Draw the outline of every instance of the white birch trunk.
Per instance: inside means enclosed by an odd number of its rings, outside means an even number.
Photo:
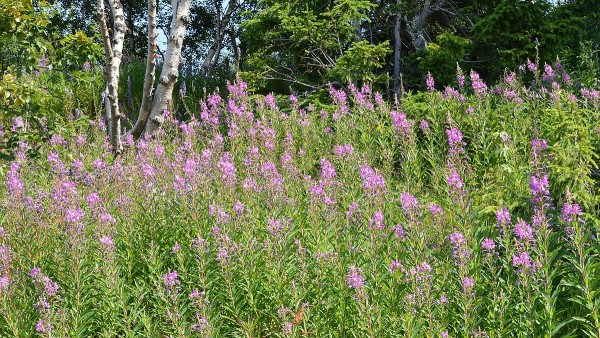
[[[146,68],[142,101],[139,111],[138,119],[132,129],[131,133],[134,138],[139,138],[146,126],[149,114],[152,107],[153,90],[154,88],[157,52],[157,45],[156,41],[157,37],[157,0],[148,0],[148,13],[149,17],[148,24],[148,44]]]
[[[217,17],[217,25],[216,29],[215,40],[213,44],[210,48],[204,61],[202,66],[201,73],[203,76],[209,74],[213,64],[217,62],[221,51],[223,39],[226,32],[226,29],[233,14],[237,6],[237,0],[230,0],[227,8],[225,14],[222,19]]]
[[[121,115],[118,102],[118,90],[120,70],[124,40],[127,27],[125,23],[123,8],[119,0],[108,0],[113,22],[112,39],[110,39],[106,19],[104,0],[98,0],[99,17],[101,28],[105,52],[107,57],[106,74],[107,90],[106,97],[110,106],[110,112],[107,106],[107,115],[110,114],[106,122],[113,153],[118,154],[122,152],[121,131]]]
[[[172,101],[172,94],[174,86],[179,74],[178,69],[181,57],[181,52],[186,26],[189,21],[189,9],[191,0],[171,0],[173,13],[168,40],[167,51],[164,60],[163,68],[158,83],[149,117],[145,127],[145,133],[151,134],[160,127],[164,120],[163,111],[168,108]]]

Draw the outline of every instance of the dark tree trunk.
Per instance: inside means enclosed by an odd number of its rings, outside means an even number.
[[[401,26],[402,20],[400,6],[402,0],[397,0],[398,7],[395,20],[394,31],[395,44],[394,47],[394,75],[393,73],[394,85],[393,89],[398,98],[400,97],[401,79],[402,66],[401,61],[402,39],[401,41]]]

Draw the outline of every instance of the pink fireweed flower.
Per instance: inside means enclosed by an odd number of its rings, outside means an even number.
[[[418,200],[408,192],[406,192],[401,194],[400,199],[402,207],[406,212],[409,212],[418,208]]]
[[[348,144],[343,144],[345,145],[336,145],[334,148],[334,152],[337,158],[339,159],[343,159],[354,154],[354,148],[352,145]]]
[[[376,104],[379,108],[384,108],[385,106],[385,102],[381,93],[377,92],[374,95],[374,100]]]
[[[543,81],[551,81],[554,77],[555,74],[553,69],[551,65],[545,64],[544,67]]]
[[[484,251],[489,254],[493,253],[495,249],[496,246],[494,241],[492,239],[488,238],[487,238],[483,240],[481,246]]]
[[[349,205],[348,210],[346,213],[347,216],[349,221],[354,223],[358,223],[361,221],[361,217],[360,213],[361,213],[359,204],[356,202],[354,202]]]
[[[532,199],[532,203],[535,204],[548,201],[550,198],[549,185],[548,178],[547,174],[543,173],[537,173],[532,176],[530,180],[529,186],[531,193]]]
[[[512,85],[515,81],[516,77],[516,73],[515,72],[511,72],[505,76],[504,80],[507,84]]]
[[[238,201],[234,203],[233,209],[236,215],[242,215],[245,211],[246,209],[244,204]]]
[[[330,83],[329,89],[329,93],[334,103],[340,106],[345,106],[347,102],[347,97],[346,93],[342,90],[336,90]]]
[[[422,120],[420,123],[420,127],[422,131],[425,135],[427,135],[431,132],[430,127],[430,126],[427,120]]]
[[[145,177],[149,178],[155,176],[155,172],[152,166],[148,163],[143,163],[141,166],[142,171]]]
[[[233,186],[237,179],[236,173],[236,169],[235,165],[233,161],[233,157],[228,152],[224,152],[222,156],[217,165],[221,173],[221,178],[224,184],[229,186]]]
[[[577,204],[565,203],[563,207],[561,214],[561,219],[565,222],[569,223],[579,219],[579,221],[583,223],[583,220],[578,217],[583,215],[583,213],[579,204]]]
[[[20,171],[21,165],[17,162],[12,162],[9,170],[6,176],[6,186],[11,197],[16,198],[21,197],[24,193],[24,184],[20,177]]]
[[[385,181],[382,175],[378,174],[375,170],[368,166],[360,166],[360,173],[362,180],[362,186],[365,191],[370,194],[377,196],[381,196],[386,190]]]
[[[405,230],[403,226],[399,224],[398,223],[395,227],[394,225],[394,235],[402,240],[405,240],[406,238],[406,234]]]
[[[214,217],[217,224],[224,224],[228,223],[231,219],[231,217],[228,213],[224,211],[222,206],[217,204],[213,204],[209,205],[209,216]]]
[[[409,121],[406,116],[403,112],[391,111],[390,113],[392,124],[395,129],[396,134],[402,135],[402,138],[408,138],[410,133],[410,129],[412,125],[412,121]]]
[[[527,67],[529,71],[533,73],[537,71],[537,65],[534,63],[529,60],[531,59],[527,59]]]
[[[170,297],[173,297],[178,290],[180,285],[179,276],[177,271],[172,271],[174,272],[170,272],[163,275],[163,280],[165,288],[165,289]]]
[[[457,76],[457,81],[459,88],[462,88],[464,85],[465,79],[465,75],[461,74],[460,74],[458,75]]]
[[[278,111],[279,109],[276,102],[275,96],[271,93],[270,93],[265,96],[265,101],[266,107],[273,110]]]
[[[463,187],[463,183],[462,179],[456,170],[453,170],[447,177],[447,183],[450,188],[454,190],[461,190]]]
[[[532,148],[534,157],[540,157],[543,151],[548,149],[547,148],[547,143],[545,139],[533,139],[532,142]]]
[[[528,223],[521,219],[519,219],[515,225],[513,231],[514,235],[521,241],[525,240],[532,241],[534,237],[534,233],[532,228]]]
[[[464,277],[462,282],[462,286],[463,292],[468,293],[474,292],[472,290],[475,284],[473,279],[469,277]]]
[[[34,285],[36,286],[38,297],[38,301],[35,306],[40,316],[40,318],[36,326],[36,331],[41,334],[50,334],[53,332],[52,323],[52,304],[59,300],[59,288],[58,283],[55,282],[47,276],[42,273],[40,268],[35,268],[30,271],[29,275],[33,280]]]
[[[362,273],[362,270],[354,265],[349,268],[346,276],[347,278],[347,284],[350,289],[354,289],[358,291],[362,290],[364,286],[364,277]]]
[[[450,147],[449,152],[452,153],[463,153],[465,152],[463,147],[467,144],[463,141],[463,135],[459,129],[454,127],[446,130],[446,134],[448,138],[448,143]]]
[[[454,89],[451,87],[447,86],[444,91],[443,98],[448,99],[458,98],[462,101],[463,98],[458,90]]]
[[[499,229],[502,234],[507,226],[511,224],[511,216],[508,209],[504,207],[496,211],[496,217],[498,229]]]
[[[507,225],[511,223],[511,216],[509,212],[508,208],[504,207],[496,211],[496,219],[498,223],[503,225]]]
[[[320,162],[321,170],[321,178],[324,180],[333,180],[336,176],[336,171],[333,165],[327,159],[323,158]]]
[[[405,267],[402,264],[400,260],[392,260],[390,263],[389,273],[392,274],[397,270],[399,270],[403,273],[407,272],[406,271]]]
[[[74,209],[70,209],[66,211],[65,215],[65,219],[68,224],[78,224],[82,222],[85,216],[85,212],[81,209],[80,208],[76,208]]]
[[[198,333],[201,337],[209,337],[210,330],[212,327],[209,323],[206,317],[207,316],[197,316],[197,323],[191,325],[191,330]]]
[[[427,90],[431,92],[431,91],[435,91],[435,82],[433,77],[430,72],[427,73],[426,82]]]
[[[239,79],[233,84],[227,83],[227,88],[230,94],[236,98],[245,98],[247,95],[247,84],[243,81]]]
[[[36,332],[37,332],[43,335],[50,334],[53,332],[52,323],[48,321],[44,321],[43,319],[39,319],[37,323],[36,324]]]
[[[486,84],[480,78],[479,74],[475,71],[471,71],[470,76],[471,81],[473,89],[476,95],[480,96],[484,96],[486,93],[488,88]]]
[[[165,148],[162,146],[156,146],[154,149],[154,153],[156,157],[161,157],[165,152]]]
[[[466,240],[464,236],[461,232],[457,232],[449,235],[449,240],[452,245],[453,249],[452,248],[454,258],[456,262],[460,261],[464,261],[470,257],[471,253],[468,248]]]
[[[98,241],[104,249],[110,250],[114,248],[114,242],[112,237],[107,235],[103,235]]]
[[[422,263],[414,268],[411,268],[409,271],[410,275],[413,276],[415,281],[419,282],[423,280],[431,280],[432,276],[432,267],[426,262],[422,262]]]
[[[519,268],[518,273],[522,274],[528,270],[533,266],[532,261],[530,257],[526,251],[524,251],[520,253],[520,254],[512,256],[512,263],[515,268]]]
[[[444,212],[442,207],[436,204],[431,204],[429,208],[429,211],[433,217],[438,215],[443,216]]]
[[[18,116],[13,119],[13,122],[11,130],[11,131],[16,132],[20,130],[20,129],[24,129],[26,126],[26,124],[21,116]]]
[[[570,75],[568,73],[564,72],[562,74],[562,80],[563,80],[565,84],[570,85],[572,84]]]
[[[267,230],[273,237],[278,238],[287,230],[291,227],[291,223],[289,219],[285,220],[270,218],[267,225]]]
[[[277,168],[274,163],[270,162],[266,162],[261,166],[261,170],[260,172],[262,177],[264,178],[268,185],[267,186],[268,190],[272,192],[276,192],[281,191],[283,186],[284,180],[280,173],[278,172]]]
[[[106,163],[103,160],[99,159],[95,159],[93,162],[93,164],[94,172],[99,173],[103,172],[107,167]]]
[[[0,297],[7,291],[10,286],[10,278],[7,276],[0,276]]]
[[[176,174],[174,177],[173,188],[179,193],[183,193],[188,190],[188,186],[186,183],[186,179]]]
[[[384,217],[384,215],[382,211],[376,211],[373,215],[371,219],[369,221],[369,225],[371,229],[381,231],[385,230]]]
[[[12,251],[10,247],[6,245],[0,245],[0,275],[7,275],[9,272],[10,268],[10,264],[12,260]]]
[[[291,95],[290,93],[289,100],[292,104],[292,106],[297,106],[298,102],[299,102],[297,97],[296,95],[292,93]]]
[[[62,175],[66,173],[67,169],[63,162],[59,158],[58,154],[52,152],[47,155],[47,159],[50,165],[53,172],[58,175]]]
[[[50,144],[53,146],[66,146],[68,143],[66,139],[60,135],[58,134],[53,134],[50,139]]]
[[[123,141],[123,145],[126,147],[132,147],[135,143],[135,141],[133,137],[134,136],[129,133],[128,133],[124,136]],[[80,144],[83,144],[85,141],[85,139],[82,140],[84,141]],[[79,137],[78,139],[78,144],[79,142]]]
[[[116,219],[109,213],[105,211],[102,211],[98,216],[98,223],[104,226],[110,226],[115,224],[116,223]]]
[[[190,158],[186,159],[183,169],[183,173],[184,172],[186,177],[189,178],[194,177],[197,169],[197,164],[195,160]]]

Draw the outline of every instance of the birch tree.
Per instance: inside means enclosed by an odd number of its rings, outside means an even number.
[[[119,0],[108,0],[110,7],[110,11],[112,18],[112,38],[108,29],[104,0],[98,0],[98,7],[100,26],[106,58],[105,79],[107,84],[103,94],[106,111],[106,120],[108,133],[113,152],[118,154],[122,152],[121,133],[121,115],[118,102],[118,90],[120,67],[123,54],[122,53],[126,30],[123,7]]]
[[[148,0],[148,45],[145,77],[141,104],[138,118],[131,131],[133,137],[138,138],[144,133],[152,134],[164,121],[164,112],[171,105],[173,89],[179,75],[179,66],[184,35],[186,27],[189,22],[189,11],[191,0],[171,0],[172,12],[171,24],[167,38],[167,49],[164,57],[162,70],[155,89],[154,85],[158,50],[157,43],[157,0]],[[106,72],[105,76],[107,85],[103,96],[105,100],[107,128],[113,152],[117,154],[123,151],[121,140],[122,133],[120,121],[121,115],[118,102],[118,88],[120,67],[123,54],[123,45],[127,29],[121,0],[98,0],[98,14],[106,58]],[[112,25],[109,30],[105,6],[105,1],[108,2]]]
[[[231,18],[238,6],[238,0],[230,0],[222,18],[221,15],[221,8],[222,4],[220,0],[215,0],[214,5],[217,11],[216,16],[216,27],[214,40],[203,62],[201,72],[202,75],[207,75],[210,71],[213,65],[218,61],[223,45],[223,40],[226,33],[231,32],[227,30]],[[235,44],[235,36],[231,35],[232,43]]]

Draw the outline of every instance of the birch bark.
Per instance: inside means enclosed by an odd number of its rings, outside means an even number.
[[[105,52],[107,59],[107,63],[105,71],[105,76],[107,84],[105,100],[108,100],[107,110],[107,128],[113,152],[117,154],[122,153],[121,130],[121,114],[119,109],[118,96],[118,91],[120,68],[122,57],[123,45],[127,28],[125,21],[123,7],[120,0],[108,0],[113,23],[112,40],[107,26],[104,0],[98,0],[98,11]],[[109,111],[108,106],[111,106]]]
[[[145,129],[152,105],[153,92],[155,79],[157,52],[157,0],[148,0],[148,13],[149,17],[148,22],[148,38],[147,55],[145,77],[144,82],[142,102],[139,111],[138,118],[132,129],[131,133],[134,138],[139,138],[144,130]]]
[[[227,31],[226,29],[237,6],[237,0],[229,0],[228,6],[222,20],[219,16],[217,19],[217,27],[215,35],[215,40],[213,44],[210,48],[202,66],[201,73],[203,75],[207,75],[210,71],[212,64],[217,63],[221,50],[224,36]]]
[[[179,66],[183,41],[186,27],[189,21],[189,11],[191,0],[171,0],[173,14],[169,33],[167,51],[165,55],[163,67],[158,83],[154,97],[152,106],[144,132],[151,135],[164,122],[164,110],[168,108],[171,103],[174,85],[179,75]]]

